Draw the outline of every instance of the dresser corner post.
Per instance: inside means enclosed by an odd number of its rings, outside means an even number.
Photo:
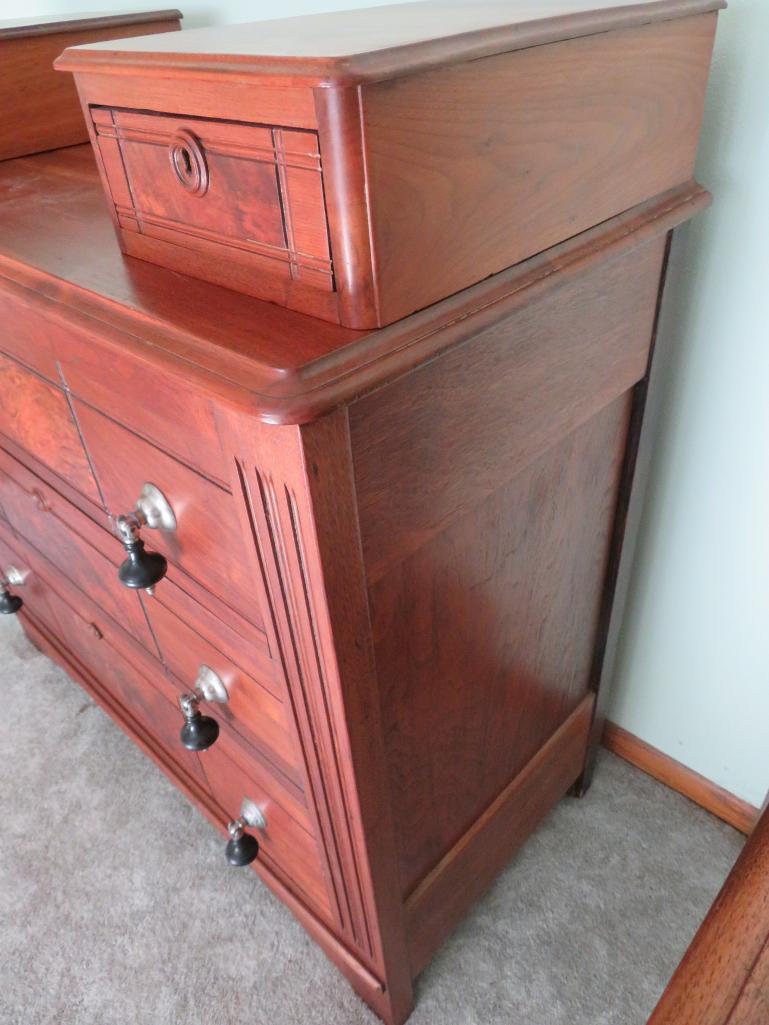
[[[339,912],[338,939],[351,955],[341,960],[330,947],[325,950],[360,995],[387,1025],[402,1025],[413,1009],[412,971],[408,952],[402,891],[398,875],[393,814],[387,779],[366,585],[359,531],[347,412],[344,407],[305,425],[274,426],[240,415],[227,425],[232,444],[237,446],[236,460],[264,573],[276,652],[280,653],[301,739],[309,786],[328,860]]]
[[[622,475],[616,506],[593,661],[591,685],[596,697],[583,770],[571,789],[572,796],[583,797],[592,784],[599,749],[601,744],[616,671],[620,636],[629,594],[632,574],[651,469],[652,450],[659,418],[659,404],[656,400],[660,361],[654,358],[657,350],[660,322],[674,232],[671,228],[667,234],[661,268],[659,285],[651,335],[646,373],[633,390]]]

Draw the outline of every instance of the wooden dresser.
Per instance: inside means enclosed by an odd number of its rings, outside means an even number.
[[[411,1013],[413,979],[557,800],[588,786],[633,542],[627,524],[642,497],[634,477],[671,231],[710,201],[692,175],[719,0],[670,0],[586,10],[574,1],[536,5],[427,3],[241,29],[198,30],[66,51],[58,66],[75,71],[92,143],[0,162],[0,608],[19,615],[30,637],[74,676],[228,839],[225,855],[233,865],[252,865],[383,1020],[396,1025]]]

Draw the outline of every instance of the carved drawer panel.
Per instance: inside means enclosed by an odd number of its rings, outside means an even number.
[[[0,503],[8,520],[15,530],[55,565],[57,569],[146,648],[153,651],[154,644],[137,595],[126,590],[117,580],[117,566],[122,557],[120,545],[64,499],[53,489],[6,453],[0,450]]]
[[[301,785],[300,760],[293,735],[290,708],[263,684],[240,665],[239,653],[243,648],[242,643],[234,653],[223,634],[206,637],[181,619],[159,600],[147,599],[146,608],[162,659],[182,687],[190,689],[203,666],[213,670],[227,689],[227,702],[205,705],[206,713],[229,724],[238,733],[261,752],[276,773],[290,777],[297,785]],[[163,601],[168,597],[163,588],[159,587],[157,592],[164,591]]]
[[[133,509],[145,483],[150,482],[160,490],[175,511],[176,527],[174,531],[147,530],[145,540],[148,547],[162,552],[181,573],[173,574],[176,582],[185,589],[192,582],[198,585],[195,596],[205,603],[209,592],[244,616],[258,628],[262,627],[259,578],[247,556],[232,495],[227,490],[204,477],[153,445],[82,403],[74,402],[85,441],[110,514],[116,517]]]
[[[96,504],[100,504],[99,494],[66,397],[64,392],[0,353],[0,431],[72,485]]]
[[[259,862],[263,863],[307,903],[328,920],[332,918],[327,875],[321,850],[300,807],[287,803],[283,791],[276,787],[274,778],[255,761],[246,759],[230,733],[225,728],[216,744],[200,757],[213,795],[229,820],[238,819],[244,797],[258,806],[267,822],[264,830],[251,830],[260,843]]]
[[[125,251],[221,283],[223,260],[230,264],[230,274],[240,274],[238,288],[269,300],[294,294],[294,304],[303,309],[302,291],[332,293],[334,286],[329,248],[318,137],[315,131],[94,107],[90,115]]]

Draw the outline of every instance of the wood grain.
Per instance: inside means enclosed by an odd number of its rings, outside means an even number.
[[[164,553],[171,562],[205,589],[238,611],[258,628],[263,625],[259,600],[260,586],[239,550],[242,546],[232,495],[103,415],[79,402],[74,402],[78,418],[110,515],[116,517],[133,509],[145,482],[151,482],[158,487],[176,512],[177,528],[173,533],[147,529],[145,533],[148,546]]]
[[[765,812],[649,1020],[649,1025],[762,1025],[767,1019],[769,984],[769,812]]]
[[[3,69],[0,85],[0,108],[3,112],[0,128],[0,160],[86,142],[88,135],[74,83],[70,78],[54,73],[53,62],[65,48],[83,43],[115,39],[122,36],[139,37],[150,33],[169,32],[179,28],[180,13],[176,9],[130,15],[93,17],[75,16],[73,20],[60,18],[47,22],[35,18],[21,23],[0,22],[0,65]]]
[[[665,239],[660,239],[577,275],[541,301],[511,314],[437,361],[358,402],[351,409],[351,430],[367,576],[371,583],[494,492],[565,435],[631,388],[646,372]]]
[[[592,712],[593,696],[587,696],[558,730],[465,833],[407,900],[409,943],[412,970],[416,975],[424,968],[441,942],[450,934],[467,910],[487,888],[512,855],[574,781],[580,770]]]
[[[70,483],[96,504],[101,504],[101,498],[65,394],[60,390],[0,354],[0,430]]]
[[[381,324],[387,324],[501,270],[692,178],[716,21],[715,14],[530,49],[363,88],[362,105]]]
[[[628,416],[628,401],[623,397],[569,436],[369,588],[392,800],[396,804],[401,883],[407,895],[569,716],[588,692],[606,559],[606,546],[614,512]],[[436,481],[425,474],[422,486],[429,493]]]
[[[426,3],[397,5],[238,25],[236,31],[209,27],[185,32],[184,40],[158,36],[139,45],[130,40],[109,47],[89,46],[64,54],[57,66],[74,70],[90,68],[121,74],[127,69],[155,72],[160,66],[167,75],[213,74],[273,76],[304,84],[346,85],[413,74],[444,65],[474,60],[503,52],[714,11],[726,6],[725,0],[660,0],[640,3],[633,0],[541,0],[534,4],[463,3],[438,0]]]
[[[678,792],[743,833],[748,834],[753,830],[760,814],[759,809],[742,800],[621,727],[611,722],[606,722],[603,732],[603,743],[606,748],[672,789]]]
[[[665,233],[709,204],[709,194],[694,182],[677,189],[433,307],[383,330],[366,333],[354,332],[227,290],[121,256],[88,149],[77,148],[0,164],[0,274],[3,279],[0,294],[34,306],[49,322],[80,332],[106,361],[136,360],[145,368],[172,374],[180,387],[197,395],[213,395],[270,423],[303,423],[378,388],[475,335],[591,268]]]

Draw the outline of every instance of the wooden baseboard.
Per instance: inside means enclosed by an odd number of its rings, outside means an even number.
[[[602,742],[607,749],[684,796],[746,835],[751,833],[759,817],[759,809],[730,793],[614,723],[606,722]]]

